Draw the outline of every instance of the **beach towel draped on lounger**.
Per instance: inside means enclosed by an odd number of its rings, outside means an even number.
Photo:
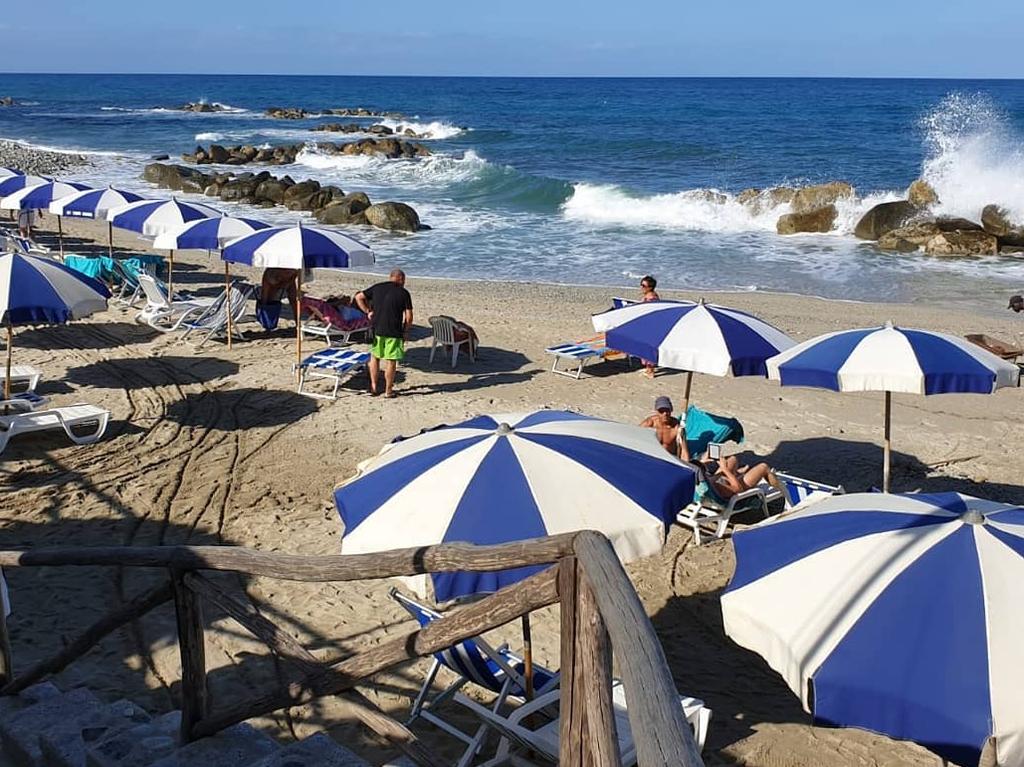
[[[687,449],[691,457],[695,459],[705,454],[709,444],[730,441],[742,444],[745,438],[742,424],[735,418],[712,414],[690,405],[687,410],[685,418],[685,432],[687,444]]]

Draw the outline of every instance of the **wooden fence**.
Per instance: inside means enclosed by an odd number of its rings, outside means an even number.
[[[213,734],[230,725],[325,696],[337,696],[351,715],[425,767],[442,767],[443,763],[406,727],[382,711],[354,688],[375,674],[410,659],[426,656],[557,602],[561,604],[560,763],[566,767],[620,767],[611,696],[612,652],[616,654],[627,700],[630,722],[640,767],[696,767],[703,764],[679,704],[678,695],[660,643],[636,593],[607,539],[596,532],[581,532],[498,546],[445,545],[361,555],[313,556],[278,554],[227,546],[55,548],[0,552],[0,567],[83,566],[165,568],[169,579],[101,618],[54,656],[16,675],[6,626],[0,610],[0,695],[11,695],[63,669],[110,633],[170,600],[174,602],[181,662],[182,739],[186,741]],[[539,573],[470,604],[447,611],[442,618],[330,664],[320,661],[277,625],[203,575],[203,571],[228,571],[291,581],[328,582],[375,579],[450,571],[489,571],[551,564]],[[225,612],[298,672],[300,681],[212,708],[207,691],[203,609],[206,602]]]

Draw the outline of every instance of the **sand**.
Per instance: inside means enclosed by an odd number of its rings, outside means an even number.
[[[365,395],[366,377],[355,379],[334,403],[297,396],[290,368],[294,356],[292,323],[268,337],[254,323],[230,352],[218,341],[198,348],[134,323],[134,311],[116,307],[70,326],[19,330],[15,338],[15,362],[38,365],[47,375],[40,389],[60,404],[87,401],[111,409],[114,418],[104,440],[93,447],[70,447],[61,435],[14,439],[0,459],[0,546],[220,543],[311,554],[338,552],[342,530],[332,502],[331,489],[392,437],[483,412],[563,408],[639,423],[660,393],[682,399],[683,374],[663,371],[652,382],[611,362],[595,366],[579,381],[550,374],[545,345],[592,334],[589,317],[623,289],[432,280],[409,275],[418,326],[392,402]],[[857,731],[814,728],[782,681],[756,656],[737,647],[723,635],[718,598],[733,569],[729,541],[693,546],[688,532],[673,528],[663,554],[627,567],[664,645],[680,691],[703,698],[714,711],[705,758],[709,764],[782,765],[933,765],[939,760],[917,746]],[[741,417],[749,439],[743,447],[780,468],[858,491],[880,483],[882,397],[782,388],[762,380],[695,377],[693,400],[709,410]],[[1022,392],[1013,389],[988,396],[894,397],[894,490],[957,490],[1008,502],[1024,503],[1024,461],[1017,446],[1024,423]],[[224,576],[223,583],[244,595],[321,657],[346,656],[411,624],[387,595],[391,581],[316,586]],[[102,613],[155,581],[159,573],[86,569],[11,570],[12,637],[18,669],[51,654]],[[706,297],[759,315],[800,339],[833,329],[885,322],[1021,340],[1024,319],[991,305],[974,313],[942,307],[848,303],[793,296],[746,293]],[[171,709],[179,672],[171,609],[165,608],[110,638],[59,677],[61,685],[87,684],[105,698],[131,697],[154,710]],[[287,675],[236,624],[210,611],[207,652],[214,701],[246,696]],[[328,700],[256,722],[284,740],[322,728],[379,763],[388,752]],[[427,363],[430,342],[425,319],[435,313],[453,314],[476,327],[484,345],[477,364]],[[401,717],[428,667],[422,660],[376,678],[363,690],[385,709]],[[220,261],[194,253],[178,255],[177,285],[212,295],[222,280]],[[539,659],[557,665],[557,610],[551,608],[534,621]],[[315,294],[357,290],[373,278],[348,274],[314,282]],[[424,738],[449,756],[459,751],[455,742],[426,725],[415,725]],[[74,233],[103,239],[106,228],[89,222],[68,225]],[[118,246],[139,249],[139,240],[118,232]],[[497,634],[516,644],[517,628],[509,627]]]

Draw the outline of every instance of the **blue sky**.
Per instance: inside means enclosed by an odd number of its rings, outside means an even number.
[[[1019,31],[1024,27],[1024,2],[1013,0],[968,3],[964,0],[863,0],[859,2],[730,0],[697,3],[690,0],[652,0],[630,3],[607,0],[475,0],[356,2],[337,0],[303,0],[295,3],[224,0],[177,0],[173,4],[140,0],[50,0],[44,4],[7,2],[0,17],[3,56],[0,70],[12,72],[116,72],[568,76],[813,76],[1024,77]]]

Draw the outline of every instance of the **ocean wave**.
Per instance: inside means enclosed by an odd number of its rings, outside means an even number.
[[[471,129],[461,127],[442,121],[420,122],[385,118],[377,122],[389,128],[396,133],[402,133],[407,129],[411,129],[421,139],[441,140],[455,137]]]
[[[938,212],[978,220],[983,207],[994,202],[1007,208],[1015,220],[1024,221],[1024,137],[1014,130],[1008,116],[986,95],[955,92],[945,98],[921,120],[928,152],[922,168],[922,176],[935,190],[939,198]]]

